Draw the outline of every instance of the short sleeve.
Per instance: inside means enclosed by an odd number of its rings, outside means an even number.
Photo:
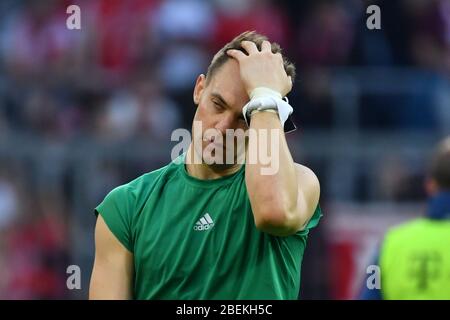
[[[109,229],[125,248],[131,252],[133,252],[132,227],[133,199],[128,185],[124,185],[113,189],[95,209],[96,215],[100,214],[104,220]]]
[[[316,209],[313,215],[309,221],[305,229],[311,229],[317,226],[322,216],[323,216],[322,211],[320,207],[320,205],[317,205]]]
[[[318,225],[321,218],[323,216],[321,208],[319,204],[318,204],[313,215],[304,228],[303,228],[296,234],[303,235],[307,235],[309,232],[309,230],[317,226]]]

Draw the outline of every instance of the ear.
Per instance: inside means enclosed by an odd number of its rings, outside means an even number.
[[[195,105],[198,105],[201,99],[201,96],[206,86],[206,78],[204,74],[200,74],[197,78],[193,94],[193,100]]]

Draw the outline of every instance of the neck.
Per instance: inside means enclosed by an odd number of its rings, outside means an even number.
[[[191,143],[186,154],[186,159],[185,166],[188,174],[193,177],[204,180],[208,180],[215,179],[229,175],[230,175],[236,172],[241,168],[242,164],[224,165],[209,165],[203,162],[203,158],[201,163],[197,165],[194,161],[195,156],[193,152],[197,152],[193,148]]]

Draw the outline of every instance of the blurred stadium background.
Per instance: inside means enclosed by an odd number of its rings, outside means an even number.
[[[446,0],[333,1],[185,0],[109,0],[69,1],[43,0],[35,1],[1,0],[0,5],[0,299],[70,299],[86,297],[93,258],[94,208],[112,188],[170,162],[171,130],[181,127],[190,128],[194,108],[191,97],[196,76],[205,70],[216,50],[243,30],[255,30],[280,43],[298,69],[298,79],[290,98],[300,130],[288,136],[295,160],[310,166],[319,176],[322,187],[321,202],[325,215],[320,225],[311,235],[303,266],[301,295],[305,299],[353,299],[364,279],[372,254],[387,228],[423,214],[426,196],[422,185],[430,148],[450,130],[450,2]],[[70,265],[81,266],[82,290],[67,290],[65,269]],[[81,7],[81,30],[67,30],[66,9],[72,3]],[[381,6],[381,30],[368,30],[366,9],[371,3]]]

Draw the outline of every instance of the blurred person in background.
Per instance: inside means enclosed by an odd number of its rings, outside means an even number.
[[[19,165],[10,165],[0,161],[0,168],[5,169],[0,171],[0,266],[2,273],[0,283],[0,299],[55,299],[67,297],[68,292],[65,283],[65,270],[68,263],[68,224],[64,213],[68,211],[62,202],[62,198],[59,192],[47,186],[38,187],[29,181],[33,180],[21,171]]]
[[[426,216],[406,223],[392,229],[387,233],[383,241],[379,252],[373,264],[380,267],[381,289],[369,289],[365,282],[360,295],[360,299],[416,299],[420,300],[427,299],[450,299],[450,166],[450,135],[439,144],[433,155],[425,186],[429,198]]]
[[[285,126],[292,109],[281,98],[291,91],[296,68],[282,56],[280,47],[255,32],[245,32],[235,38],[215,55],[205,75],[198,76],[193,95],[196,111],[194,119],[202,124],[202,128],[192,127],[193,138],[188,150],[165,167],[151,172],[113,190],[95,210],[98,216],[95,231],[96,250],[89,295],[91,299],[297,299],[300,286],[300,270],[309,230],[317,225],[322,213],[318,204],[320,189],[318,179],[310,169],[294,162],[285,139]],[[229,134],[228,129],[246,131],[250,129],[259,132],[267,130],[275,131],[280,145],[279,152],[273,150],[272,157],[278,157],[279,169],[265,176],[260,170],[264,167],[260,159],[251,164],[248,158],[258,143],[269,144],[250,135],[245,149],[238,149],[230,163],[225,163],[205,154],[205,149],[213,146],[222,150],[223,159],[237,146],[219,142],[218,138]],[[205,132],[209,129],[218,133],[210,137]],[[264,98],[267,109],[259,108]],[[245,164],[237,160],[245,156]]]

